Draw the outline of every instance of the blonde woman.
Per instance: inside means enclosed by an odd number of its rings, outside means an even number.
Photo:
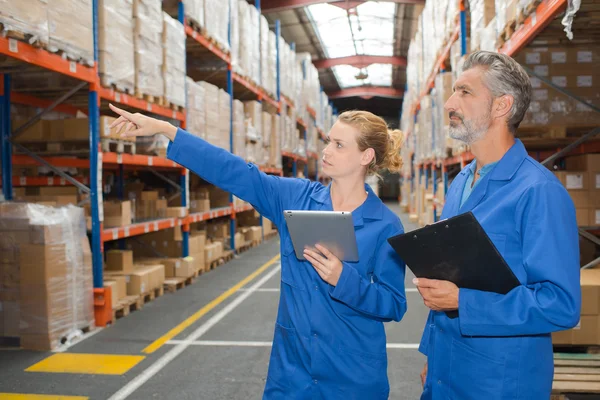
[[[383,322],[400,321],[406,311],[404,280],[405,266],[385,240],[404,231],[399,218],[387,208],[365,183],[365,178],[383,169],[398,171],[403,163],[398,152],[401,146],[401,131],[389,131],[384,120],[369,112],[355,111],[342,113],[328,134],[328,144],[322,154],[322,171],[332,179],[329,186],[303,179],[283,178],[266,175],[255,166],[228,152],[165,122],[139,114],[132,114],[110,105],[120,116],[113,126],[124,130],[123,136],[146,136],[161,133],[170,139],[167,157],[193,171],[207,181],[251,203],[260,213],[274,222],[280,232],[281,244],[281,291],[264,399],[387,399],[389,394],[387,371],[386,339]],[[359,262],[342,262],[325,248],[317,246],[318,252],[305,250],[306,261],[297,260],[283,215],[285,209],[344,211],[352,212],[359,253]]]

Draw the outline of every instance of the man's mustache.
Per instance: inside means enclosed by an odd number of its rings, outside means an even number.
[[[449,113],[449,118],[451,118],[455,117],[459,119],[460,119],[461,122],[464,122],[464,116],[456,112],[452,111],[450,112]]]

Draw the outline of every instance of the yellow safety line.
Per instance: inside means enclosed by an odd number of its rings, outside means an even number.
[[[154,352],[183,331],[232,295],[263,272],[280,258],[280,255],[277,255],[241,281],[203,307],[198,311],[152,343],[143,350],[143,353],[150,354]]]

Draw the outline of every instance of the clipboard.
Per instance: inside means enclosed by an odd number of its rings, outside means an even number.
[[[397,253],[404,261],[417,278],[421,277],[431,279],[451,281],[459,287],[503,294],[507,293],[521,284],[475,217],[472,212],[468,212],[407,233],[388,238],[388,242]],[[457,317],[458,311],[447,312],[448,317]]]

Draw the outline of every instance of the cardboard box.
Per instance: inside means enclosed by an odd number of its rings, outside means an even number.
[[[67,274],[67,249],[65,244],[50,245],[28,244],[24,244],[20,246],[20,281],[21,285],[43,285],[51,283],[53,284],[62,282]]]
[[[118,227],[130,225],[132,222],[131,201],[104,201],[104,226],[108,228],[109,227]]]
[[[41,196],[78,196],[78,189],[73,186],[49,186],[47,187],[40,187],[38,193]]]
[[[189,241],[189,253],[192,255],[203,253],[206,245],[206,241],[207,237],[206,232],[199,232],[190,234]]]
[[[590,197],[591,193],[590,191],[572,190],[568,190],[568,192],[571,197],[574,204],[576,208],[589,209],[592,205],[592,200]]]
[[[586,171],[556,171],[555,174],[559,180],[568,191],[575,190],[589,190],[589,173]]]
[[[142,191],[141,194],[140,199],[143,201],[158,200],[159,198],[159,192],[157,191]]]
[[[198,269],[194,257],[187,257],[183,258],[178,258],[162,259],[161,262],[165,268],[165,277],[184,277],[186,278],[192,276]]]
[[[29,234],[29,242],[32,244],[56,244],[64,242],[64,238],[62,228],[62,224],[55,224],[51,225],[30,225]]]
[[[114,273],[110,271],[105,271],[105,282],[110,281],[115,282],[112,293],[114,299],[116,299],[117,303],[113,303],[113,309],[119,301],[127,296],[127,285],[126,276],[118,273]]]
[[[600,171],[600,154],[586,154],[588,155],[575,156],[566,158],[566,166],[567,170],[574,171]]]
[[[148,274],[148,279],[146,289],[144,292],[147,292],[153,289],[159,288],[163,285],[165,278],[165,266],[162,264],[154,264],[152,265],[136,265],[135,272],[140,272]]]
[[[126,276],[127,290],[127,295],[140,295],[150,290],[151,272],[149,269],[137,269],[130,274]]]
[[[85,141],[89,140],[90,131],[89,124],[89,119],[85,118],[72,118],[63,120],[63,131],[61,140],[71,141],[69,140],[78,141]]]
[[[166,217],[169,218],[184,218],[188,213],[188,209],[185,207],[168,207],[166,211]]]
[[[581,315],[600,315],[600,269],[596,268],[597,269],[589,269],[581,270],[580,283],[581,281]]]
[[[118,271],[126,274],[130,273],[134,271],[133,254],[132,250],[110,250],[106,252],[106,260],[105,269],[108,271]]]
[[[105,290],[110,287],[111,295],[111,309],[114,309],[118,304],[119,300],[118,295],[119,297],[119,289],[117,288],[118,284],[117,281],[112,280],[108,279],[104,279],[104,286]]]
[[[45,120],[40,120],[27,129],[17,137],[14,139],[17,143],[36,142],[43,142],[49,140],[49,121]],[[27,121],[26,119],[15,118],[11,120],[11,125],[14,131],[15,130],[24,125]]]
[[[190,203],[190,212],[193,213],[210,211],[210,200],[208,199],[199,199],[195,200],[191,200]]]
[[[246,242],[244,233],[238,232],[237,232],[234,237],[235,243],[235,249],[238,250],[243,246],[244,246]]]
[[[590,209],[586,208],[576,208],[575,211],[576,211],[576,215],[577,225],[580,226],[591,226],[590,221]]]

